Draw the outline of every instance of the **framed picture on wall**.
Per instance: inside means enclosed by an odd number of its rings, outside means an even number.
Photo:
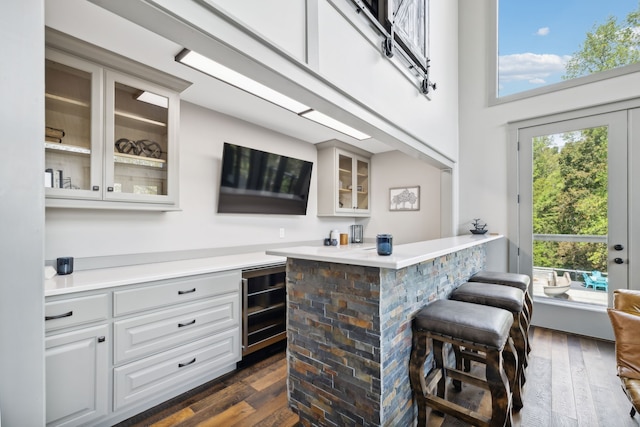
[[[420,186],[413,186],[411,187],[406,187],[390,188],[390,198],[389,211],[419,211],[420,207]]]

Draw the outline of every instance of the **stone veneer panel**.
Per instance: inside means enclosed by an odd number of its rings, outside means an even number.
[[[398,426],[413,425],[415,413],[408,376],[408,366],[411,348],[411,322],[415,313],[427,303],[439,298],[447,298],[451,291],[464,282],[474,273],[483,269],[486,263],[486,245],[482,244],[398,270],[293,259],[288,259],[287,266],[289,405],[299,416],[303,426]]]

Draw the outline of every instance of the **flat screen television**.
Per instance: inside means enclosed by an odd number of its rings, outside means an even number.
[[[225,142],[223,148],[221,171],[220,188],[218,198],[218,213],[306,215],[313,162],[306,161],[236,145]]]

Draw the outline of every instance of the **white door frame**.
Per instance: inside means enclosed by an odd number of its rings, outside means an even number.
[[[509,131],[514,150],[510,152],[513,162],[510,162],[509,177],[510,217],[509,232],[509,271],[532,274],[532,254],[524,248],[532,248],[531,173],[531,144],[526,143],[533,137],[598,126],[609,126],[609,159],[619,159],[616,164],[609,164],[609,182],[623,182],[609,191],[609,213],[610,217],[609,238],[610,246],[617,243],[622,244],[625,249],[619,252],[610,249],[609,256],[610,285],[609,306],[614,286],[640,288],[640,283],[629,283],[628,277],[637,277],[638,268],[628,261],[632,248],[639,243],[638,232],[631,222],[634,212],[640,212],[640,201],[634,200],[632,183],[640,180],[640,171],[636,172],[630,166],[640,160],[640,150],[632,151],[633,142],[640,145],[640,132],[632,133],[633,123],[640,129],[640,110],[632,108],[640,107],[640,100],[633,100],[573,112],[553,115],[510,124]],[[570,304],[564,301],[540,298],[534,300],[535,305],[533,323],[535,325],[598,338],[613,340],[613,335],[605,308]],[[625,264],[619,265],[612,262],[615,257],[623,257]]]

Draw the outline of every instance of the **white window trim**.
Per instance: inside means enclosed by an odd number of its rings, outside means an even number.
[[[640,72],[640,63],[632,64],[617,68],[596,73],[586,76],[576,78],[509,95],[498,97],[498,84],[499,80],[498,69],[498,44],[499,40],[498,31],[498,4],[499,0],[490,0],[489,26],[492,30],[489,35],[489,74],[490,80],[488,83],[488,106],[494,106],[529,98],[562,90],[622,76],[629,74]]]

